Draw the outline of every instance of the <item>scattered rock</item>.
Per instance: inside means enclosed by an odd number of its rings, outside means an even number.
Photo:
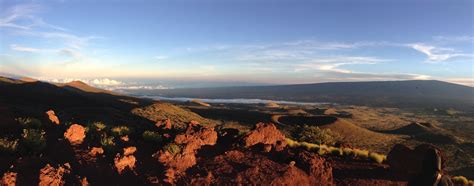
[[[40,170],[39,181],[39,185],[41,186],[60,185],[65,185],[65,180],[64,182],[63,176],[70,173],[70,165],[67,163],[62,166],[60,166],[57,168],[55,168],[48,164],[43,168]]]
[[[133,171],[135,167],[136,160],[135,156],[131,155],[120,156],[120,154],[117,154],[114,160],[114,163],[117,170],[119,174],[122,174],[124,170],[128,167],[129,169]]]
[[[84,127],[78,124],[74,124],[69,127],[69,129],[64,133],[64,137],[73,145],[77,145],[81,144],[86,136]]]
[[[191,122],[188,127],[186,133],[175,136],[174,142],[177,146],[181,146],[182,148],[180,152],[175,154],[165,150],[160,151],[156,155],[159,161],[164,164],[166,168],[165,175],[165,182],[170,183],[174,183],[176,179],[184,175],[186,170],[196,164],[196,151],[205,145],[214,145],[217,141],[217,132],[212,128],[203,127],[199,125],[196,125]]]
[[[243,139],[245,147],[250,147],[259,144],[267,145],[271,145],[276,151],[280,151],[283,150],[286,145],[285,136],[285,135],[278,130],[274,124],[270,123],[258,123],[255,128],[246,135]]]
[[[137,148],[132,146],[130,147],[128,147],[123,149],[124,153],[123,152],[124,156],[132,155],[136,152]]]
[[[129,139],[128,135],[124,135],[126,136],[122,136],[120,139],[125,142],[128,142],[129,140]]]
[[[9,186],[15,186],[16,184],[17,177],[17,173],[13,172],[7,172],[3,174],[2,180],[0,180],[0,185]]]
[[[92,147],[91,151],[88,153],[92,156],[95,156],[102,155],[104,152],[103,148],[99,147]]]
[[[47,114],[50,121],[54,124],[59,125],[60,123],[59,118],[56,116],[54,111],[52,110],[50,110],[45,113]]]
[[[194,169],[199,173],[205,173],[202,175],[197,174],[188,176],[182,181],[200,185],[275,185],[332,185],[332,170],[328,164],[323,159],[311,158],[298,160],[300,164],[307,165],[311,168],[306,172],[298,167],[298,163],[293,162],[287,163],[282,163],[275,161],[264,155],[247,150],[232,150],[211,159],[207,159],[199,163]]]
[[[165,129],[172,129],[171,119],[170,121],[170,119],[166,119],[164,120],[158,121],[155,125],[160,128]]]
[[[324,158],[312,153],[305,151],[302,152],[296,155],[296,162],[297,166],[303,169],[310,177],[310,185],[333,185],[333,181],[332,167]]]
[[[86,177],[82,178],[80,182],[81,184],[81,186],[89,186],[90,185]]]

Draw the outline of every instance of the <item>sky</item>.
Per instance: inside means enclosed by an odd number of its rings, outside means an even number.
[[[365,0],[357,1],[327,0],[323,1],[245,0],[196,1],[106,0],[101,1],[83,0],[56,0],[32,1],[0,0],[0,73],[26,76],[56,82],[65,82],[79,79],[95,85],[138,88],[166,88],[181,83],[181,86],[192,86],[315,83],[320,82],[352,81],[411,80],[424,80],[433,79],[474,86],[474,1],[468,0],[449,1],[431,0]]]

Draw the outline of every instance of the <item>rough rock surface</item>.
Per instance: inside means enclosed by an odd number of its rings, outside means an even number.
[[[311,185],[331,185],[333,182],[332,166],[323,158],[313,153],[305,152],[303,152],[296,155],[296,165],[304,170],[310,177],[310,181]]]
[[[422,170],[422,164],[426,151],[431,148],[437,148],[433,146],[425,144],[417,146],[414,150],[406,146],[401,144],[396,144],[391,150],[387,156],[387,163],[390,167],[390,168],[395,174],[404,178],[409,178],[418,175]],[[446,160],[443,154],[441,154],[443,165]]]
[[[102,155],[104,152],[103,148],[99,147],[92,147],[92,148],[89,154],[92,156],[95,156]]]
[[[45,113],[47,114],[50,121],[54,124],[59,125],[60,123],[59,118],[56,116],[54,111],[52,110],[50,110]]]
[[[14,186],[16,185],[17,173],[13,172],[8,172],[4,173],[4,174],[2,178],[2,180],[0,180],[0,185],[9,186]]]
[[[274,124],[270,123],[258,123],[253,130],[248,133],[243,139],[245,147],[250,147],[259,144],[267,145],[271,145],[276,151],[280,151],[286,146],[285,135],[278,130]],[[268,151],[268,147],[266,147],[266,151]]]
[[[60,185],[64,185],[65,183],[64,179],[63,178],[64,175],[70,173],[70,165],[67,163],[62,166],[60,166],[57,168],[55,168],[48,164],[43,168],[40,170],[39,181],[39,185],[41,186]]]
[[[81,144],[86,136],[85,129],[84,127],[78,124],[74,124],[69,127],[69,129],[64,133],[64,137],[73,145],[77,145]]]
[[[114,163],[117,170],[119,174],[122,174],[125,169],[128,168],[131,170],[134,170],[135,166],[136,160],[135,156],[131,155],[125,156],[120,156],[118,153],[114,160]]]
[[[206,160],[197,165],[196,170],[197,175],[191,175],[184,181],[199,185],[229,185],[316,185],[332,185],[332,170],[328,163],[322,158],[317,157],[305,156],[306,158],[299,159],[300,163],[304,166],[303,168],[298,167],[298,163],[293,162],[285,163],[275,161],[261,154],[246,150],[232,150],[211,159]]]
[[[155,125],[160,128],[165,129],[171,129],[172,127],[171,121],[170,119],[166,119],[164,120],[158,121]]]
[[[137,148],[132,146],[130,147],[128,147],[123,149],[124,153],[123,152],[124,156],[133,155],[137,150]]]
[[[156,156],[161,163],[165,165],[166,169],[165,174],[166,179],[163,181],[170,183],[174,183],[176,179],[184,175],[185,171],[189,168],[196,164],[196,151],[205,145],[214,145],[217,141],[217,132],[212,128],[203,127],[199,125],[189,124],[187,130],[184,134],[180,134],[175,137],[174,143],[182,147],[181,151],[177,154],[173,154],[167,151],[161,151],[156,154]]]

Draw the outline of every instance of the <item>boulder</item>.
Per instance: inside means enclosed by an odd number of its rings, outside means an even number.
[[[283,150],[286,145],[285,135],[278,130],[274,124],[270,123],[258,123],[253,130],[248,133],[243,139],[243,140],[245,147],[251,147],[258,144],[269,145],[270,145],[277,151],[279,151]],[[268,151],[268,145],[265,150]]]
[[[91,151],[88,153],[92,156],[95,156],[102,155],[104,152],[103,148],[99,147],[92,147]]]
[[[46,112],[47,115],[50,121],[54,124],[59,125],[60,123],[59,118],[56,116],[54,111],[52,110],[50,110]]]
[[[202,146],[207,145],[214,145],[217,141],[217,132],[212,128],[203,127],[194,123],[190,123],[185,133],[177,135],[174,140],[174,143],[177,148],[180,148],[181,151],[173,153],[166,150],[160,151],[154,155],[166,168],[165,173],[165,182],[170,183],[174,183],[176,179],[184,175],[186,170],[196,164],[196,153]]]
[[[84,127],[78,124],[72,124],[64,134],[64,137],[73,145],[77,145],[81,144],[86,136],[85,129]]]
[[[390,167],[390,170],[398,176],[403,177],[401,178],[409,179],[415,176],[420,174],[423,170],[422,164],[425,157],[424,157],[428,149],[437,149],[441,154],[442,162],[444,165],[446,159],[440,150],[435,147],[431,145],[425,144],[417,146],[414,150],[406,146],[401,144],[396,144],[387,155],[387,163]]]
[[[136,159],[134,155],[128,155],[120,156],[118,153],[114,159],[114,164],[116,168],[118,173],[121,174],[123,173],[125,169],[127,169],[134,170],[136,162]]]
[[[65,181],[62,177],[66,174],[69,174],[71,169],[70,165],[67,163],[62,166],[60,166],[57,168],[55,168],[48,164],[43,168],[40,170],[39,177],[39,185],[42,186],[47,186],[54,185],[58,186],[61,185],[65,185]]]
[[[6,172],[5,174],[4,172],[2,179],[0,181],[0,185],[5,186],[15,186],[16,184],[17,177],[17,173],[13,172]]]

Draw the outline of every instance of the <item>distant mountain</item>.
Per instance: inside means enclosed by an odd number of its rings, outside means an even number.
[[[412,108],[453,108],[473,111],[474,107],[474,88],[466,86],[433,80],[411,80],[409,81],[387,81],[365,82],[334,82],[328,83],[306,84],[267,86],[235,87],[207,88],[181,89],[155,90],[135,90],[131,93],[138,95],[176,97],[209,98],[231,99],[232,98],[249,98],[278,100],[312,102],[327,102],[344,104]]]

